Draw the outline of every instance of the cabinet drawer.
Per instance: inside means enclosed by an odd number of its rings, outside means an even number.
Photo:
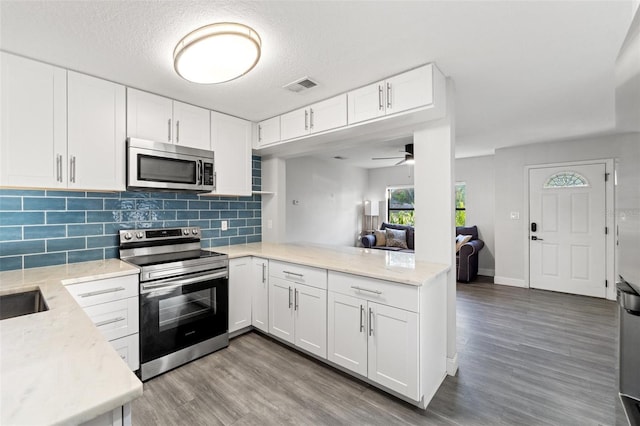
[[[131,370],[135,371],[139,369],[139,333],[134,334],[110,341],[110,343],[120,356],[128,365]]]
[[[414,312],[419,312],[419,288],[417,287],[406,285],[344,273],[329,271],[328,280],[328,285],[329,291],[348,295],[407,310]]]
[[[304,284],[315,287],[325,289],[327,288],[327,270],[295,264],[277,261],[269,261],[269,275],[278,278],[288,281]]]
[[[138,275],[131,275],[121,277],[105,279],[75,284],[67,285],[66,288],[71,294],[81,307],[85,307],[112,301],[133,297],[138,295]]]
[[[84,308],[85,311],[92,320],[96,326],[103,334],[107,340],[111,340],[137,333],[139,329],[138,306],[138,297],[129,298],[105,303]]]

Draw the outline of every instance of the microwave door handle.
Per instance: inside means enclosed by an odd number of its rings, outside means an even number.
[[[202,162],[201,160],[197,160],[196,182],[200,187],[202,184]]]

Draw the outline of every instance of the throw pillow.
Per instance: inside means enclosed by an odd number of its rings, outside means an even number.
[[[459,251],[462,246],[463,245],[472,239],[472,236],[470,235],[461,235],[461,234],[456,237],[456,253],[459,252]]]
[[[397,230],[389,228],[386,228],[386,247],[398,247],[403,249],[407,249],[406,234],[406,230]]]
[[[374,235],[376,240],[375,245],[376,246],[386,246],[386,232],[383,230],[374,230]]]

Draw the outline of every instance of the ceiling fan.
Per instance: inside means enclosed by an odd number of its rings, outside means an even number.
[[[399,151],[404,154],[404,157],[400,156],[392,157],[375,157],[371,160],[380,160],[399,159],[403,159],[394,165],[396,166],[405,164],[410,165],[414,165],[413,143],[405,145],[404,151]]]

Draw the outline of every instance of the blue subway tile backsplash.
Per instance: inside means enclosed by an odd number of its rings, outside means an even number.
[[[0,270],[10,270],[105,259],[118,257],[118,231],[124,229],[164,227],[200,226],[202,230],[202,246],[206,248],[261,241],[261,196],[257,194],[249,197],[223,197],[176,193],[138,192],[105,193],[52,190],[26,190],[0,189]],[[261,159],[255,155],[252,162],[253,190],[260,191]],[[221,231],[221,220],[228,220],[228,230]]]

